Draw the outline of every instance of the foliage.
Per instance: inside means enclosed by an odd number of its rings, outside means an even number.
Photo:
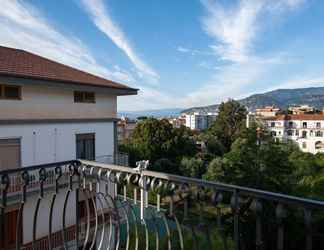
[[[245,127],[245,123],[247,112],[244,106],[243,106],[238,102],[234,100],[229,100],[229,101],[221,103],[219,107],[219,112],[216,120],[212,126],[208,129],[207,133],[208,133],[216,137],[220,141],[224,148],[226,152],[230,150],[232,144],[238,137],[241,131]]]
[[[206,173],[204,177],[209,180],[215,180],[227,183],[263,189],[271,191],[288,191],[291,184],[291,165],[289,164],[288,157],[286,150],[283,150],[283,145],[274,141],[266,132],[259,133],[255,127],[252,127],[241,132],[239,136],[232,145],[230,152],[226,153],[223,158],[215,158],[209,165]]]
[[[202,159],[198,158],[188,158],[186,157],[182,159],[180,166],[180,170],[183,175],[190,177],[197,178],[201,178],[203,173],[205,172],[205,165]]]
[[[193,156],[196,152],[196,148],[195,143],[191,137],[191,131],[187,128],[183,126],[179,128],[175,128],[165,119],[160,120],[152,118],[148,118],[139,122],[138,122],[130,139],[123,144],[120,148],[120,150],[129,154],[131,163],[134,167],[134,163],[139,160],[149,160],[151,165],[155,167],[155,162],[160,159],[167,159],[174,163],[180,163],[183,156]]]

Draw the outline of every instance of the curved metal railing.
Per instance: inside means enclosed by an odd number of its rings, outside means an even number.
[[[110,164],[79,160],[36,166],[0,172],[0,238],[0,249],[173,249],[279,249],[322,249],[324,242],[323,224],[324,220],[324,202],[237,186],[145,170],[143,161],[137,169]]]

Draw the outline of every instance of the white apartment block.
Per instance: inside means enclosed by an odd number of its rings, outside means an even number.
[[[115,154],[117,143],[117,96],[137,94],[137,90],[115,82],[72,68],[25,51],[8,48],[0,46],[0,170],[4,170],[36,165],[79,159],[95,160],[96,158]],[[31,203],[23,209],[22,244],[27,244],[32,241],[32,233],[33,213],[38,195],[35,193],[35,203]],[[40,208],[37,237],[42,238],[48,234],[48,209],[50,200],[45,199]],[[75,225],[76,217],[76,195],[73,191],[68,203],[67,226]],[[4,249],[11,249],[15,243],[16,223],[10,223],[5,230],[9,233],[7,241],[1,243]],[[17,221],[17,204],[13,203],[6,211],[8,221]],[[57,197],[57,205],[54,209],[54,215],[60,215],[64,198],[64,192]],[[62,230],[61,219],[56,219],[53,225],[53,232]],[[82,202],[83,197],[78,197],[78,201]]]
[[[272,136],[279,139],[284,141],[291,140],[295,141],[299,146],[301,150],[305,152],[309,152],[315,154],[319,152],[324,152],[324,114],[301,114],[299,115],[278,115],[274,117],[264,119],[265,125],[269,129]]]
[[[185,126],[193,130],[201,130],[206,129],[216,120],[217,114],[218,113],[206,113],[206,114],[195,112],[196,113],[186,114],[185,115]]]

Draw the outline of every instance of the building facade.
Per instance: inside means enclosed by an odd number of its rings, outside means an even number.
[[[116,83],[58,63],[28,52],[0,46],[0,170],[12,169],[34,165],[45,164],[76,159],[83,159],[94,160],[103,156],[113,155],[117,153],[117,96],[137,94],[137,89],[130,88],[122,84]],[[32,233],[29,229],[33,222],[33,216],[29,213],[36,208],[25,207],[23,212],[22,235],[22,244],[27,244],[32,241]],[[48,210],[50,199],[44,199],[40,207],[37,237],[41,238],[48,233],[47,228],[42,225],[42,221],[48,221]],[[75,215],[77,195],[73,192],[69,200],[67,211],[71,211],[71,216],[67,215],[67,227],[75,224],[76,219]],[[6,217],[15,220],[18,206],[13,202],[6,212]],[[4,244],[4,249],[10,249],[12,243],[16,240],[15,235],[11,235]],[[54,232],[62,229],[61,222],[57,219],[53,225]],[[63,193],[57,197],[57,203],[64,203]],[[54,214],[60,214],[62,205],[54,209]],[[8,232],[16,232],[15,228],[8,228]],[[32,206],[36,205],[37,195],[35,195],[35,203],[28,203]],[[16,227],[16,223],[12,223],[10,227]],[[77,197],[82,201],[83,197]]]
[[[195,112],[196,113],[189,114],[185,114],[185,126],[193,130],[202,130],[206,129],[215,121],[217,117],[217,113],[210,113],[202,114]]]
[[[279,139],[283,141],[291,140],[296,142],[299,146],[302,151],[307,152],[314,153],[324,152],[324,114],[301,114],[299,115],[280,115],[270,118],[265,119],[264,122],[266,126],[269,130],[272,136]]]

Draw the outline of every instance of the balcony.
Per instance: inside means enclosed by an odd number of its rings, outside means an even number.
[[[140,162],[137,169],[115,165],[81,160],[65,162],[4,171],[0,172],[1,193],[0,200],[0,248],[5,249],[173,249],[233,249],[237,250],[262,249],[321,249],[323,242],[323,228],[313,225],[314,218],[320,219],[323,225],[324,202],[243,187],[145,170],[146,162]],[[12,208],[17,208],[17,216],[9,221],[7,217]],[[11,242],[7,242],[10,237]]]

